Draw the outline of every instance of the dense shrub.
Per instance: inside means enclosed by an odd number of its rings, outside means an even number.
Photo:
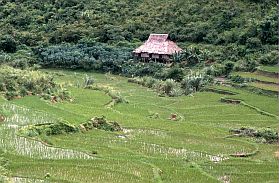
[[[234,63],[232,62],[226,62],[224,65],[224,74],[227,76],[230,74],[234,67]]]
[[[278,53],[277,51],[273,51],[266,54],[264,54],[259,58],[259,62],[264,65],[273,65],[277,64],[279,59]]]
[[[31,49],[25,49],[27,48],[21,49],[20,48],[14,53],[9,53],[1,52],[0,50],[0,65],[3,64],[11,66],[16,68],[25,69],[32,66],[36,63],[36,59],[33,57],[35,57]]]
[[[44,129],[47,136],[48,135],[57,135],[61,134],[74,133],[78,131],[78,128],[75,127],[69,124],[61,122],[57,123],[55,123],[48,126],[48,128]]]
[[[30,137],[33,137],[43,135],[41,136],[46,135],[48,136],[53,135],[57,135],[64,134],[75,133],[79,131],[80,130],[76,127],[69,124],[65,122],[63,122],[59,121],[61,122],[46,124],[41,124],[28,126],[22,129],[21,130],[20,132],[24,135],[26,135]]]
[[[151,1],[132,1],[122,0],[118,1],[114,0],[110,1],[103,0],[97,1],[87,1],[83,0],[79,1],[72,0],[68,1],[47,1],[29,0],[23,1],[5,0],[0,2],[0,19],[3,35],[12,33],[19,35],[27,34],[28,39],[22,39],[23,35],[18,37],[21,44],[28,44],[32,45],[36,42],[52,43],[59,44],[63,42],[70,42],[75,43],[84,38],[88,38],[107,43],[114,43],[126,41],[138,40],[145,41],[150,32],[169,32],[173,40],[180,42],[188,42],[216,44],[228,44],[234,42],[244,43],[247,38],[256,37],[264,44],[276,44],[277,16],[276,1],[266,1],[258,0],[256,4],[249,1],[238,1],[231,3],[223,0],[201,1],[194,0],[178,1],[168,1],[162,2],[158,0]],[[42,36],[32,36],[35,33]]]
[[[203,67],[206,65],[213,65],[207,73],[216,76],[228,76],[232,70],[251,71],[255,71],[259,63],[266,64],[270,64],[275,63],[277,56],[271,47],[265,46],[264,50],[258,50],[254,47],[247,50],[246,51],[245,46],[240,46],[234,43],[217,49],[210,47],[210,49],[193,47],[192,46],[188,47],[182,52],[178,54],[174,54],[173,58],[174,64],[169,68],[163,64],[150,61],[149,63],[143,63],[132,59],[131,48],[125,47],[120,48],[98,43],[93,41],[74,45],[64,44],[53,46],[35,49],[40,58],[40,64],[44,67],[57,67],[73,69],[98,70],[104,72],[110,72],[127,76],[152,76],[159,79],[173,79],[178,82],[182,80],[185,75],[185,67]]]
[[[246,44],[247,48],[250,49],[258,49],[262,47],[262,43],[260,39],[256,38],[248,38]]]
[[[186,66],[193,66],[202,62],[204,62],[208,61],[210,56],[209,57],[209,52],[206,50],[201,50],[196,47],[186,47],[182,52],[175,54],[174,55],[174,62],[175,62],[179,63],[184,62]]]
[[[239,84],[247,82],[252,82],[256,79],[252,78],[245,78],[239,75],[232,75],[234,76],[230,76],[229,79],[234,82],[237,83],[241,83]]]
[[[184,94],[187,94],[185,95],[199,91],[205,86],[209,84],[213,81],[213,78],[208,75],[204,74],[200,74],[196,73],[195,74],[189,75],[184,78],[181,82],[181,87],[183,90]]]
[[[247,71],[254,70],[258,62],[266,64],[275,63],[276,57],[270,53],[276,51],[277,36],[276,32],[278,27],[276,1],[261,1],[254,3],[247,1],[238,1],[231,4],[223,0],[203,1],[191,0],[183,1],[166,1],[162,3],[157,0],[151,2],[139,1],[128,2],[124,0],[100,1],[45,1],[41,2],[28,0],[24,1],[16,1],[7,0],[1,1],[0,12],[1,28],[0,39],[2,52],[15,52],[19,50],[28,50],[32,48],[39,57],[40,63],[45,67],[56,67],[89,70],[93,69],[107,72],[120,73],[126,76],[140,76],[149,75],[161,79],[173,79],[177,81],[182,81],[181,69],[173,69],[163,73],[167,75],[160,76],[163,70],[161,65],[157,63],[147,64],[132,62],[131,51],[147,39],[150,33],[169,33],[171,39],[177,42],[185,50],[180,54],[174,56],[174,61],[179,64],[179,68],[188,67],[202,67],[208,64],[217,64],[224,65],[224,63],[232,62],[236,63],[234,68]],[[25,68],[36,63],[29,59],[19,57],[15,58],[11,57],[9,64],[16,67]],[[228,75],[226,67],[217,67],[215,75]],[[32,55],[33,60],[37,60],[36,56]],[[99,44],[95,42],[102,42],[107,44]],[[239,63],[243,61],[250,64]]]
[[[233,75],[235,76],[230,76],[231,81],[232,81],[236,83],[244,83],[245,82],[245,78],[241,77],[243,76],[237,75]]]
[[[165,67],[165,65],[160,63],[152,62],[152,61],[148,63],[143,63],[135,61],[127,61],[122,63],[124,64],[121,66],[122,74],[126,76],[153,76],[155,75],[160,77],[160,73],[162,72]]]
[[[56,123],[51,123],[41,124],[31,125],[20,129],[20,133],[29,137],[35,137],[40,136],[43,140],[48,140],[44,137],[53,135],[70,134],[77,133],[81,131],[87,130],[91,130],[95,128],[100,129],[107,131],[121,131],[122,129],[120,125],[117,122],[113,121],[107,121],[104,116],[100,117],[95,117],[91,119],[87,122],[80,124],[82,125],[76,126],[72,125],[65,122],[60,121]]]
[[[72,45],[66,44],[37,49],[36,53],[37,52],[40,58],[40,64],[44,67],[57,67],[73,69],[98,70],[104,72],[110,72],[120,74],[127,76],[137,76],[154,75],[161,72],[164,67],[164,64],[154,62],[146,63],[138,62],[132,60],[131,49],[123,47],[122,48],[112,47],[104,44],[96,43],[89,44],[84,44]],[[174,77],[179,78],[181,73],[177,73],[173,72],[170,77]]]
[[[173,97],[181,95],[181,91],[179,83],[176,82],[172,79],[168,79],[164,81],[161,81],[155,84],[155,87],[158,92],[163,95],[167,95],[168,96]]]
[[[88,122],[81,124],[82,128],[85,128],[85,130],[90,130],[94,128],[95,128],[107,131],[121,131],[122,129],[121,127],[117,122],[113,121],[107,121],[105,117],[103,116],[101,117],[95,117],[88,121]]]
[[[46,99],[51,99],[56,102],[60,100],[68,100],[70,97],[69,92],[58,85],[53,81],[53,77],[38,71],[24,70],[14,69],[10,67],[6,66],[2,66],[0,69],[0,92],[4,93],[6,98],[10,99],[22,97],[28,95],[38,95]]]
[[[13,37],[9,35],[5,35],[4,37],[0,39],[0,50],[1,50],[8,53],[12,53],[16,52],[17,46],[17,44]]]
[[[254,60],[248,58],[244,60],[241,60],[235,64],[234,69],[234,70],[238,71],[242,71],[251,72],[255,71],[257,66],[258,66],[258,63]]]
[[[185,51],[179,56],[175,56],[175,62],[181,63],[180,67],[202,65],[214,61],[221,63],[229,61],[236,62],[241,59],[246,60],[257,60],[262,56],[260,63],[271,63],[268,53],[276,50],[277,36],[276,32],[278,27],[276,1],[260,1],[256,3],[249,1],[234,1],[233,4],[223,0],[201,1],[195,0],[177,1],[137,1],[117,0],[107,1],[103,0],[97,1],[49,1],[28,0],[24,1],[5,0],[0,2],[0,20],[1,24],[0,43],[0,49],[4,52],[15,52],[25,45],[27,50],[36,46],[44,47],[41,57],[43,65],[47,67],[60,67],[90,69],[98,69],[106,71],[113,71],[130,75],[137,71],[135,75],[142,76],[146,73],[156,74],[155,68],[151,69],[142,65],[128,69],[124,68],[130,65],[129,59],[118,52],[126,52],[126,47],[130,49],[128,53],[148,38],[149,33],[169,33],[171,39],[177,42]],[[93,50],[94,56],[87,52],[81,47],[69,51],[61,46],[61,50],[55,51],[54,45],[67,43],[80,45],[80,43],[91,43],[95,41],[106,43],[112,46],[122,47],[120,51],[115,48],[107,49],[99,45],[97,49]],[[14,65],[24,68],[29,60],[19,58]],[[205,53],[206,48],[210,49],[210,54]],[[97,47],[94,44],[86,47]],[[46,49],[50,45],[50,50]],[[265,50],[266,46],[270,48]]]
[[[41,61],[40,62],[41,65],[47,67],[58,67],[74,69],[96,69],[96,70],[100,69],[107,72],[109,71],[116,72],[121,72],[122,68],[121,67],[124,61],[127,61],[132,58],[131,55],[131,50],[127,48],[115,48],[107,45],[101,44],[96,44],[89,46],[85,44],[72,45],[66,44],[37,49],[37,53],[38,53]]]
[[[179,68],[178,65],[175,65],[174,67],[162,69],[162,71],[160,72],[157,71],[155,74],[155,77],[161,79],[165,80],[168,79],[172,79],[179,82],[180,81],[182,80],[185,75],[184,69],[183,68]]]
[[[211,66],[206,68],[205,67],[205,71],[207,75],[216,76],[220,76],[225,75],[225,70],[224,65],[220,64],[215,64]]]
[[[158,80],[151,77],[148,77],[146,76],[142,78],[142,85],[147,87],[150,88],[154,87],[155,85],[158,81]]]
[[[149,88],[152,88],[157,91],[160,95],[164,95],[173,97],[182,95],[183,94],[187,95],[201,90],[203,87],[209,84],[214,80],[211,76],[207,75],[204,73],[195,73],[184,77],[184,79],[180,82],[176,82],[175,80],[171,79],[163,80],[155,79],[151,77],[141,77],[129,78],[128,81],[129,82],[135,83]]]
[[[271,143],[275,143],[278,142],[278,132],[272,130],[268,128],[266,129],[257,130],[250,128],[245,128],[243,127],[239,129],[234,129],[230,130],[230,132],[241,136],[252,137],[256,138],[257,139],[261,140],[261,142]]]

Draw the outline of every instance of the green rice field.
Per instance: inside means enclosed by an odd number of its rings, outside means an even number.
[[[256,82],[254,82],[250,84],[250,86],[254,86],[254,87],[262,89],[271,91],[278,92],[278,89],[279,85],[275,84],[268,84]]]
[[[260,82],[267,82],[273,84],[278,84],[278,78],[274,77],[270,77],[263,75],[260,74],[256,72],[253,73],[249,72],[234,72],[233,75],[238,75],[245,78],[250,78],[255,79]]]
[[[171,97],[161,97],[153,90],[132,83],[128,83],[127,78],[116,75],[87,72],[80,72],[53,70],[42,70],[46,72],[54,74],[56,81],[66,86],[71,93],[74,101],[55,103],[43,100],[36,96],[30,96],[10,101],[0,98],[0,110],[6,117],[4,121],[0,123],[0,182],[46,182],[69,183],[92,182],[115,182],[124,183],[136,182],[211,183],[260,183],[264,182],[273,183],[278,182],[278,160],[276,156],[278,148],[277,144],[261,143],[252,138],[231,136],[230,129],[245,127],[256,129],[269,128],[276,131],[278,124],[278,113],[277,98],[257,94],[227,86],[215,86],[216,89],[234,92],[234,95],[222,94],[214,92],[199,92],[189,96]],[[77,126],[96,116],[105,116],[108,120],[118,122],[124,130],[117,132],[111,132],[99,129],[71,134],[44,136],[34,139],[18,135],[20,129],[29,125],[51,123],[55,123],[61,120]],[[108,105],[112,98],[103,91],[86,89],[79,87],[85,75],[92,76],[98,86],[106,87],[117,92],[124,97],[127,103],[119,103],[113,106]],[[247,105],[220,102],[222,97],[243,100]],[[247,157],[235,157],[234,154],[247,154]],[[176,121],[169,119],[174,114],[178,116]]]
[[[278,73],[278,66],[261,66],[260,65],[259,70],[262,70],[268,72]]]
[[[248,86],[250,86],[257,89],[257,88],[260,89],[267,91],[271,91],[272,92],[277,93],[278,89],[278,79],[277,77],[273,77],[265,75],[261,74],[263,73],[253,72],[255,73],[247,72],[235,72],[231,75],[238,75],[244,78],[250,78],[255,80],[254,82],[248,83]],[[271,66],[261,66],[261,68],[274,68]],[[267,72],[271,72],[272,69],[269,70],[271,71],[264,71]]]

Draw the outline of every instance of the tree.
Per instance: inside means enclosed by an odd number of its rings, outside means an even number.
[[[278,17],[272,18],[271,17],[263,21],[259,27],[260,31],[259,32],[261,41],[265,44],[276,44],[277,42],[277,37],[276,33],[278,25],[277,18]]]
[[[17,44],[13,37],[12,37],[9,35],[5,35],[4,37],[0,39],[0,50],[2,50],[9,53],[13,53],[16,52],[17,48]]]
[[[257,49],[261,48],[262,44],[261,40],[255,37],[251,38],[248,38],[247,41],[246,45],[248,49]]]
[[[224,68],[225,75],[228,76],[231,71],[232,71],[234,67],[234,63],[232,62],[226,62]]]

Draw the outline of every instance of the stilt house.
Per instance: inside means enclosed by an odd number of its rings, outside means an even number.
[[[150,34],[150,35],[147,41],[142,45],[133,51],[133,54],[135,58],[143,59],[144,61],[149,60],[169,61],[170,60],[172,55],[176,53],[178,53],[182,51],[182,49],[176,45],[173,41],[169,40],[169,35],[167,34]]]

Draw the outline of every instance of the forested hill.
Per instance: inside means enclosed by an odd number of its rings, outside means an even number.
[[[14,39],[17,45],[36,46],[50,44],[58,44],[64,42],[77,43],[81,40],[87,40],[92,39],[99,42],[111,43],[136,42],[144,41],[151,32],[160,33],[170,33],[171,38],[178,42],[202,43],[218,45],[226,45],[232,43],[240,45],[251,44],[257,46],[272,44],[276,44],[277,38],[276,36],[277,24],[276,1],[272,0],[176,0],[169,1],[161,0],[49,0],[0,0],[0,24],[1,30],[0,35],[1,39]]]

